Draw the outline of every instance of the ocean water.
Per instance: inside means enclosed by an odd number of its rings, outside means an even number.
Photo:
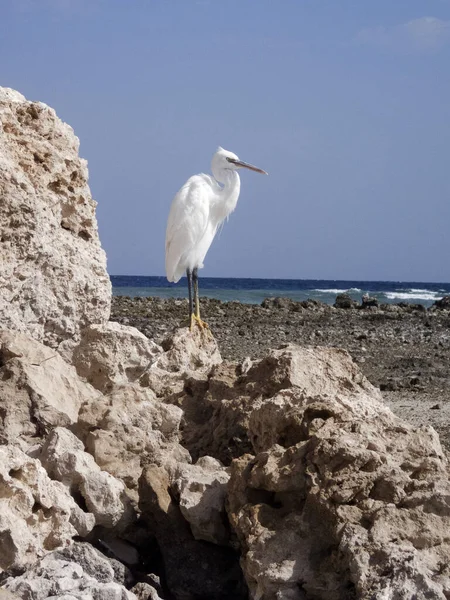
[[[397,303],[402,302],[419,303],[429,307],[438,299],[450,294],[450,283],[391,282],[373,281],[304,280],[221,278],[199,277],[200,295],[225,301],[238,301],[242,303],[259,304],[267,297],[286,297],[299,301],[309,299],[316,299],[329,304],[333,304],[338,293],[347,292],[353,299],[360,301],[363,294],[367,293],[371,296],[375,296],[381,303]],[[165,298],[180,298],[187,297],[187,280],[183,277],[177,284],[169,283],[165,277],[157,276],[111,276],[114,295],[139,296],[155,296]]]

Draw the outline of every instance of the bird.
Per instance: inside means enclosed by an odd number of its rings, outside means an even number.
[[[204,266],[203,262],[219,227],[236,208],[240,192],[240,178],[237,170],[244,168],[263,174],[268,174],[264,170],[241,160],[237,155],[219,146],[212,159],[211,166],[212,176],[203,173],[190,177],[174,197],[170,209],[167,224],[165,246],[165,261],[166,275],[169,282],[177,282],[186,271],[189,301],[189,325],[191,332],[196,324],[202,329],[209,327],[200,317],[198,282],[198,270]]]

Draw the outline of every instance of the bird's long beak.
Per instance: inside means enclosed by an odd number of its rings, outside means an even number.
[[[234,159],[232,158],[227,158],[228,161],[231,162],[237,166],[250,169],[250,170],[263,174],[268,174],[267,172],[255,166],[243,161]]]

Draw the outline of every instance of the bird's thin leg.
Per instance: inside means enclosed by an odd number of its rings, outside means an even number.
[[[205,322],[201,320],[200,315],[199,299],[198,282],[198,270],[196,266],[192,271],[193,285],[194,293],[195,313],[194,317],[200,327],[202,328],[209,327]]]
[[[188,283],[189,306],[189,314],[190,328],[192,331],[194,320],[194,307],[193,303],[192,286],[192,271],[188,268],[186,271]]]
[[[194,268],[192,273],[193,277],[194,300],[195,304],[195,312],[197,319],[200,319],[199,297],[198,284],[198,269]]]

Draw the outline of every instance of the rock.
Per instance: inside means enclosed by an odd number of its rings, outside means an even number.
[[[0,409],[2,416],[0,423],[0,442],[17,444],[25,451],[51,428],[57,426],[68,426],[76,423],[80,406],[84,403],[91,404],[99,397],[99,393],[79,378],[74,368],[66,363],[56,351],[20,333],[3,330],[0,334]]]
[[[111,285],[106,269],[106,258],[99,241],[95,211],[96,204],[92,198],[87,182],[88,176],[86,162],[78,157],[79,141],[72,129],[57,117],[54,110],[39,102],[29,102],[19,93],[7,88],[0,88],[0,217],[2,268],[0,274],[0,316],[2,327],[26,333],[35,339],[55,348],[64,340],[77,340],[81,329],[92,323],[105,323],[109,318],[111,295]]]
[[[261,361],[254,402],[241,402],[247,412],[247,433],[254,451],[232,460],[227,502],[229,520],[237,535],[242,553],[241,563],[252,598],[267,600],[274,598],[345,600],[349,598],[443,598],[450,593],[450,571],[444,558],[450,551],[450,538],[445,533],[450,525],[449,497],[450,493],[449,466],[436,434],[429,426],[415,429],[393,415],[382,402],[380,393],[363,378],[346,353],[331,348],[303,349],[291,347],[271,353],[272,362]]]
[[[162,600],[161,596],[159,596],[157,591],[150,584],[143,582],[139,582],[132,588],[131,592],[134,593],[138,600]]]
[[[144,464],[151,463],[176,467],[179,462],[190,462],[189,452],[178,443],[180,423],[183,414],[180,408],[157,401],[152,390],[134,384],[122,387],[117,387],[109,394],[100,398],[94,405],[88,403],[81,409],[78,424],[78,433],[85,442],[87,449],[93,456],[100,467],[124,482],[131,497],[137,501],[137,484]]]
[[[336,299],[334,305],[335,308],[347,309],[356,308],[358,307],[358,303],[351,298],[348,293],[341,293],[336,296]]]
[[[94,577],[98,582],[105,583],[114,581],[115,577],[114,570],[109,560],[90,544],[85,542],[75,542],[69,546],[52,554],[52,559],[67,561],[74,563],[82,567],[84,573],[89,576]]]
[[[303,348],[286,344],[279,349],[271,351],[266,358],[255,362],[244,376],[234,364],[224,364],[216,367],[209,378],[207,387],[190,383],[192,397],[188,405],[185,400],[185,424],[183,430],[183,443],[189,450],[194,459],[206,454],[219,460],[228,466],[232,459],[253,451],[254,440],[249,438],[249,419],[261,397],[273,397],[282,390],[296,389],[300,391],[307,397],[334,397],[339,389],[339,396],[351,403],[357,402],[369,394],[381,401],[381,395],[365,378],[346,351],[330,348]],[[276,422],[270,422],[266,434],[276,436]],[[283,434],[289,439],[296,429],[293,423]],[[367,418],[372,418],[377,412],[367,412]]]
[[[195,465],[181,465],[177,468],[171,488],[179,499],[179,504],[182,515],[190,525],[193,536],[197,540],[203,540],[218,544],[227,544],[229,537],[229,530],[225,525],[226,520],[225,505],[226,492],[229,476],[226,469],[216,460],[207,456],[202,456]]]
[[[71,553],[67,558],[59,553],[49,554],[21,576],[14,578],[8,578],[2,585],[16,594],[24,600],[136,600],[136,596],[124,587],[113,580],[113,572],[94,549],[89,550],[85,549],[82,553],[75,550],[76,554]]]
[[[184,388],[185,381],[190,377],[205,378],[214,366],[220,364],[222,360],[216,341],[210,331],[195,327],[192,332],[187,328],[178,329],[162,343],[164,351],[143,375],[140,379],[140,385],[152,388],[157,396],[165,398],[179,394]]]
[[[14,595],[10,592],[6,590],[2,589],[0,589],[0,600],[20,600],[20,598],[18,596]]]
[[[261,306],[267,309],[276,309],[297,312],[301,312],[302,308],[301,304],[289,298],[281,297],[277,297],[273,298],[266,298],[262,301]]]
[[[132,584],[134,580],[129,569],[123,564],[117,560],[108,558],[90,544],[85,542],[75,542],[68,547],[53,553],[52,556],[57,559],[75,563],[83,568],[84,573],[94,578],[101,583],[107,583],[112,581],[128,587]]]
[[[379,305],[378,299],[375,297],[370,297],[369,294],[365,294],[362,296],[361,307],[361,308],[365,309],[366,308],[378,307]]]
[[[405,388],[406,387],[404,379],[401,377],[389,377],[384,381],[380,382],[379,386],[381,391],[397,391]]]
[[[122,481],[118,480],[109,473],[100,469],[91,455],[85,452],[82,442],[73,434],[69,430],[59,427],[51,432],[45,442],[40,455],[40,459],[50,476],[65,485],[71,492],[83,498],[88,511],[94,515],[96,524],[108,528],[125,528],[133,520],[133,513]]]
[[[241,375],[240,365],[224,363],[214,368],[206,382],[192,378],[189,382],[188,391],[182,401],[184,412],[184,419],[182,443],[189,451],[194,461],[205,455],[211,456],[225,465],[229,465],[232,459],[252,450],[251,442],[248,437],[248,418],[252,403],[258,396],[253,376],[261,361],[256,361],[245,374]]]
[[[433,306],[432,307],[433,309],[450,310],[450,296],[443,296],[442,298],[434,302]]]
[[[237,555],[232,549],[194,540],[188,524],[184,519],[179,508],[170,495],[170,479],[162,466],[150,465],[144,469],[139,482],[139,505],[143,516],[157,540],[161,551],[168,588],[176,600],[193,600],[197,598],[213,598],[219,600],[234,599],[238,600],[247,598],[247,592],[243,583]]]
[[[30,458],[18,448],[11,446],[0,446],[0,571],[10,569],[21,569],[54,549],[66,546],[75,535],[86,536],[95,524],[94,516],[82,510],[76,503],[68,491],[61,483],[50,480],[46,472],[38,460]]]
[[[409,313],[415,311],[426,313],[426,309],[424,305],[419,303],[401,302],[400,301],[397,305],[400,310]]]
[[[113,569],[114,573],[114,581],[122,585],[123,585],[129,589],[134,582],[134,578],[129,568],[125,565],[119,561],[113,558],[109,559],[110,564]]]
[[[110,535],[104,535],[109,532],[102,530],[102,535],[97,540],[98,545],[102,548],[103,553],[108,556],[114,569],[118,562],[133,568],[137,568],[141,560],[137,549],[133,545],[126,541],[117,537],[114,531],[108,533]]]
[[[161,348],[133,327],[129,327],[116,323],[110,322],[105,324],[92,325],[82,331],[80,343],[73,349],[70,359],[75,366],[79,375],[83,377],[96,388],[103,392],[110,391],[114,385],[119,385],[136,381],[151,365],[162,352]]]

